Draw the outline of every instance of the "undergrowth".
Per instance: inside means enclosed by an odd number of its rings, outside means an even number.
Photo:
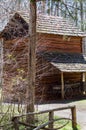
[[[0,126],[3,125],[3,128],[2,126],[3,129],[0,129],[1,130],[14,130],[13,125],[11,121],[12,117],[16,115],[20,114],[18,110],[17,106],[16,104],[14,108],[14,105],[3,104],[1,105],[0,106]],[[35,115],[35,120],[34,125],[38,126],[44,123],[48,122],[48,113],[45,114]],[[54,128],[56,128],[60,127],[68,122],[67,121],[67,120],[64,119],[64,120],[55,121],[54,124]],[[59,130],[72,130],[72,123],[70,120],[69,123],[64,127]],[[26,118],[24,117],[22,118],[21,116],[20,120],[21,122],[25,122],[26,120]],[[19,128],[19,130],[24,130],[25,128],[25,126],[21,125]],[[79,125],[77,125],[78,130],[81,130]],[[57,119],[60,117],[56,116],[55,115],[55,119]],[[48,127],[47,125],[46,127]],[[9,124],[10,123],[12,124]],[[6,125],[7,124],[9,125]]]

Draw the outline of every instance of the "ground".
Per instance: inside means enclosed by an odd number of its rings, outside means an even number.
[[[55,108],[67,106],[73,105],[77,106],[76,107],[77,114],[76,112],[77,116],[77,121],[79,125],[80,123],[81,129],[82,130],[86,130],[86,98],[82,99],[72,100],[68,100],[53,102],[54,103],[49,102],[45,104],[42,104],[38,105],[38,109],[39,111],[42,110],[50,109]],[[70,117],[70,110],[63,110],[65,111],[56,112],[55,114],[61,117]]]

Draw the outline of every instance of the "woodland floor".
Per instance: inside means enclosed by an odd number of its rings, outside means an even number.
[[[78,124],[80,124],[81,128],[81,130],[86,130],[86,96],[85,98],[81,98],[76,100],[68,100],[60,101],[62,100],[58,101],[49,102],[42,104],[38,105],[38,110],[44,110],[49,109],[62,107],[72,105],[76,105],[77,119]],[[71,115],[70,114],[70,110],[66,110],[62,111],[59,111],[54,114],[60,117],[68,117],[68,119]]]

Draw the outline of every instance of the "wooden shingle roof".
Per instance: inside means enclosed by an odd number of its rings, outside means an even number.
[[[43,33],[54,34],[62,35],[73,36],[79,36],[83,37],[86,36],[86,33],[81,31],[78,27],[76,27],[72,21],[70,21],[66,18],[55,16],[51,16],[40,14],[38,14],[37,17],[37,32]],[[25,12],[23,13],[24,12],[20,12],[21,16],[25,19],[28,24],[29,22],[29,14]]]
[[[76,36],[85,37],[86,35],[86,33],[81,31],[78,27],[74,26],[74,24],[70,21],[64,18],[56,16],[50,16],[39,14],[38,13],[37,20],[37,32],[40,33],[54,34],[61,35],[72,36]],[[9,21],[9,22],[3,31],[2,30],[1,33],[2,35],[2,32],[6,32],[3,34],[8,35],[9,38],[15,38],[16,36],[19,37],[23,36],[23,32],[25,37],[25,35],[28,35],[28,27],[25,26],[30,26],[29,25],[29,13],[25,12],[17,12],[17,14],[16,12]],[[24,30],[24,26],[25,28],[25,32]],[[21,31],[22,29],[23,31]]]
[[[20,37],[26,37],[28,34],[29,26],[27,22],[17,13],[16,12],[14,16],[12,16],[12,17],[9,21],[7,25],[7,27],[6,25],[4,29],[1,33],[1,36],[6,40],[14,39]]]
[[[57,34],[60,35],[75,36],[86,36],[86,33],[82,32],[78,27],[74,26],[74,23],[73,22],[68,20],[65,18],[60,17],[56,16],[52,16],[42,15],[38,15],[37,24],[37,31],[43,33]]]
[[[86,72],[86,56],[78,53],[65,53],[51,52],[47,52],[45,53],[41,53],[41,56],[51,64],[58,69],[63,72]]]

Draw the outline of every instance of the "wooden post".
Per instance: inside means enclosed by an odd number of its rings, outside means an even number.
[[[73,130],[78,130],[77,127],[76,114],[76,107],[75,106],[71,108],[72,118],[72,126]]]
[[[18,118],[17,117],[13,117],[12,120],[14,129],[17,130],[19,130]]]
[[[52,121],[54,118],[54,112],[52,111],[50,112],[49,113],[49,121]],[[53,123],[50,123],[49,125],[49,129],[53,129]]]
[[[86,78],[85,73],[83,73],[82,77],[83,87],[83,91],[85,95],[86,89]]]
[[[85,73],[83,73],[83,76],[82,81],[85,82]]]
[[[62,71],[61,73],[61,91],[62,99],[64,99],[64,76]]]
[[[84,90],[85,95],[86,93],[86,71],[85,73],[85,81]]]

